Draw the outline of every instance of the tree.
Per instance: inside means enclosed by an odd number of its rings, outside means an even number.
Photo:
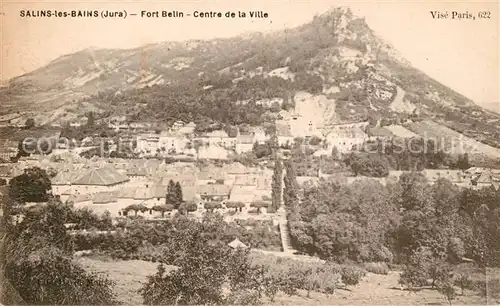
[[[461,289],[461,295],[464,295],[464,289],[469,288],[471,287],[473,283],[472,282],[469,276],[465,273],[459,273],[455,282]]]
[[[252,148],[252,151],[258,159],[264,157],[269,156],[272,154],[272,150],[271,146],[269,142],[267,142],[264,144],[260,144],[256,142],[255,142]]]
[[[470,168],[469,159],[468,153],[464,153],[464,154],[459,156],[456,164],[456,168],[463,170],[469,169]]]
[[[135,216],[137,216],[138,211],[139,212],[143,213],[147,211],[148,209],[145,205],[141,204],[133,204],[126,207],[125,206],[124,212],[127,213],[131,210],[132,210],[135,212]]]
[[[15,177],[10,181],[9,188],[9,193],[12,200],[19,203],[32,202],[44,202],[48,200],[51,188],[51,182],[45,170],[36,167],[25,169],[24,173],[19,176]]]
[[[443,284],[438,287],[438,291],[445,296],[448,301],[450,306],[452,305],[452,299],[453,301],[456,297],[456,292],[453,284],[449,281]]]
[[[202,223],[178,220],[182,223],[175,226],[180,230],[173,233],[172,244],[177,246],[177,249],[182,250],[178,255],[174,263],[179,268],[173,271],[167,272],[164,266],[160,265],[156,274],[148,277],[148,281],[140,291],[144,300],[144,304],[151,305],[164,304],[168,305],[177,304],[192,305],[207,304],[221,304],[225,301],[222,287],[228,278],[231,268],[230,262],[232,257],[243,256],[243,253],[235,253],[224,243],[213,241],[209,230],[205,227],[212,223],[205,217]],[[218,222],[213,224],[220,228]]]
[[[86,126],[89,127],[93,127],[95,123],[94,112],[90,111],[87,114],[87,121]]]
[[[322,139],[316,136],[314,136],[309,139],[309,144],[315,146],[319,145],[320,143],[321,145]]]
[[[174,208],[174,206],[170,204],[165,204],[161,205],[157,205],[152,207],[152,210],[161,212],[162,216],[162,219],[164,216],[166,211],[167,212],[172,211]]]
[[[347,157],[345,161],[346,165],[350,166],[351,169],[355,176],[359,175],[375,177],[387,177],[389,173],[389,164],[386,157],[382,155],[378,154],[370,153],[353,153]]]
[[[175,195],[175,184],[173,180],[170,180],[167,187],[166,202],[166,204],[170,204],[174,206],[174,208],[177,208],[178,206],[177,199]]]
[[[404,268],[399,281],[401,284],[406,285],[412,288],[427,285],[427,280],[429,276],[429,272],[432,260],[432,253],[426,248],[419,248],[412,254]]]
[[[333,146],[332,151],[332,155],[333,159],[337,161],[341,159],[341,153],[336,146]]]
[[[197,210],[197,206],[196,203],[189,202],[185,202],[179,205],[179,211],[187,212],[187,213],[196,211]]]
[[[286,171],[284,179],[285,188],[283,196],[285,205],[292,209],[297,208],[298,204],[298,196],[299,186],[296,179],[296,173],[294,165],[290,161],[286,161],[284,164]]]
[[[234,208],[236,213],[239,210],[241,213],[242,208],[246,206],[245,205],[243,202],[227,202],[226,205],[227,208]]]
[[[183,197],[182,188],[179,182],[176,182],[173,190],[174,196],[177,206],[179,206],[183,201]]]
[[[11,286],[11,290],[18,294],[17,301],[13,300],[11,295],[2,294],[2,303],[7,304],[14,302],[19,302],[19,297],[26,304],[117,304],[112,288],[113,284],[106,276],[101,276],[95,273],[88,273],[72,261],[73,250],[70,236],[67,234],[64,222],[68,213],[68,207],[61,203],[52,199],[46,206],[38,206],[23,210],[24,219],[19,223],[9,227],[4,240],[3,256],[5,260],[2,265],[2,280]]]
[[[221,203],[213,202],[208,202],[204,204],[204,207],[207,211],[212,212],[216,209],[220,209],[223,208]]]
[[[290,214],[288,219],[291,237],[295,247],[310,254],[316,254],[322,258],[341,261],[350,260],[359,262],[378,261],[390,262],[394,257],[390,246],[391,241],[389,238],[397,228],[398,220],[398,207],[391,200],[389,190],[377,181],[369,179],[363,179],[348,185],[340,185],[334,180],[326,180],[315,186],[304,186],[303,196],[298,214]]]
[[[272,182],[272,205],[275,211],[279,209],[280,208],[282,204],[283,184],[283,167],[281,162],[277,158],[275,161],[275,166],[273,171]]]
[[[258,213],[262,212],[261,211],[261,208],[267,207],[269,206],[268,203],[260,201],[255,201],[257,202],[252,202],[250,205],[250,207],[256,208]]]
[[[25,123],[25,129],[30,129],[34,127],[35,127],[35,120],[32,118],[28,118]]]

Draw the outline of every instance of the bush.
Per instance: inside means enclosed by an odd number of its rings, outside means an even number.
[[[374,273],[374,274],[387,275],[389,271],[389,268],[387,264],[383,262],[378,262],[374,263],[366,263],[364,266],[368,273],[369,272]]]
[[[464,274],[458,274],[455,279],[454,282],[455,285],[460,287],[461,289],[461,295],[463,295],[465,289],[470,289],[470,290],[474,289],[473,284],[473,283],[468,275]]]
[[[252,253],[250,256],[254,265],[263,265],[271,268],[271,272],[277,275],[285,273],[296,288],[305,290],[309,292],[314,291],[322,292],[326,294],[333,294],[340,280],[346,285],[352,286],[358,284],[362,277],[366,274],[365,270],[357,266],[341,265],[333,263],[311,262],[305,262],[292,259],[273,256],[256,253]]]
[[[366,275],[366,271],[363,269],[356,266],[344,266],[342,267],[341,276],[342,282],[347,285],[349,285],[353,286],[358,284],[362,278]]]
[[[445,296],[449,303],[449,305],[451,305],[451,301],[455,299],[456,297],[456,293],[455,288],[454,288],[452,283],[451,282],[447,282],[439,286],[438,287],[438,291]]]
[[[37,262],[28,261],[21,265],[8,265],[6,271],[7,277],[11,283],[21,295],[24,300],[31,304],[116,304],[116,298],[112,289],[115,284],[105,276],[98,275],[97,273],[88,273],[81,267],[72,263],[70,259],[58,256],[50,257],[46,257]]]
[[[53,199],[46,205],[38,206],[34,209],[26,210],[22,221],[8,228],[4,237],[3,254],[5,260],[3,266],[5,279],[11,288],[16,291],[25,304],[115,304],[116,300],[113,291],[114,283],[105,276],[87,272],[71,260],[74,252],[72,237],[68,234],[63,222],[67,216],[67,206]],[[10,296],[2,296],[1,304],[13,304]]]
[[[314,136],[310,138],[309,143],[311,145],[315,146],[321,144],[322,140],[322,139],[316,136]]]

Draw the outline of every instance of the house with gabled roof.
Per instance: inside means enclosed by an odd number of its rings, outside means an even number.
[[[77,179],[72,182],[72,188],[75,194],[92,193],[103,191],[109,191],[118,189],[122,187],[125,183],[129,182],[129,178],[126,176],[116,171],[113,167],[109,166],[99,168],[95,169],[91,169]]]
[[[55,177],[51,178],[52,191],[54,195],[59,195],[63,201],[67,200],[69,195],[71,195],[73,191],[72,183],[81,176],[81,172],[77,170],[64,170],[58,172]]]
[[[395,135],[388,129],[384,127],[373,127],[367,129],[367,133],[369,141],[370,140],[384,140],[384,141],[392,139]]]
[[[188,150],[188,146],[191,142],[191,140],[187,138],[184,134],[177,132],[164,132],[160,134],[159,143],[159,147],[163,154],[178,154],[182,153],[187,150]]]
[[[253,168],[251,168],[244,165],[239,162],[235,162],[228,164],[224,164],[221,169],[230,176],[240,175],[245,174],[251,173],[255,173],[257,171]]]
[[[229,155],[229,152],[227,148],[215,144],[206,146],[200,146],[197,150],[197,158],[200,159],[208,159],[223,160],[227,160]]]
[[[181,174],[174,174],[166,176],[167,175],[156,178],[153,181],[155,186],[156,185],[168,186],[169,182],[172,181],[175,183],[178,181],[182,188],[187,187],[194,187],[196,184],[196,176],[188,174],[185,175]]]
[[[255,137],[253,134],[240,134],[236,136],[235,152],[239,154],[240,154],[252,151],[254,143],[256,142]]]
[[[478,175],[474,175],[471,180],[471,184],[473,189],[480,189],[491,186],[497,190],[500,183],[500,175],[495,173],[491,171],[486,171]]]
[[[334,126],[326,136],[326,142],[330,151],[335,147],[341,153],[347,153],[351,151],[356,147],[364,144],[368,137],[358,126],[346,127],[338,127]]]
[[[229,199],[229,197],[231,190],[231,186],[220,184],[209,184],[207,185],[201,185],[197,186],[197,193],[203,201],[221,201]]]
[[[210,168],[203,169],[196,174],[197,183],[198,185],[215,184],[221,182],[223,183],[226,178],[226,173],[223,172],[221,168],[210,167]]]
[[[265,130],[261,127],[257,126],[259,127],[252,127],[250,128],[250,132],[254,137],[254,141],[260,144],[264,144],[266,141],[270,139],[270,136],[266,134]]]
[[[145,154],[152,155],[156,153],[159,148],[160,135],[151,133],[146,133],[148,134],[142,134],[137,137],[137,146],[136,150]]]
[[[258,175],[254,174],[246,174],[244,175],[238,175],[236,176],[234,181],[234,185],[250,186],[254,186],[257,187],[258,181]]]
[[[103,192],[99,192],[92,195],[92,203],[95,204],[101,204],[116,203],[118,198],[119,192],[120,191],[101,191]]]
[[[196,124],[192,121],[188,123],[181,127],[179,127],[177,131],[182,134],[187,135],[191,135],[193,134],[196,127]]]
[[[234,149],[236,142],[236,137],[230,137],[226,131],[222,130],[215,130],[210,132],[204,133],[194,139],[205,146],[214,146],[223,148],[228,149]]]
[[[241,202],[247,204],[251,203],[254,200],[255,196],[255,186],[249,185],[236,185],[231,189],[230,198],[229,196],[230,201],[235,202]]]
[[[133,166],[126,169],[126,176],[130,179],[130,183],[143,185],[148,179],[148,172],[146,168],[142,167]]]

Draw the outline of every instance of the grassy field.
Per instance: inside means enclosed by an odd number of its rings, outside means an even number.
[[[309,299],[304,291],[298,296],[289,297],[280,293],[272,304],[277,305],[448,305],[448,301],[437,290],[425,289],[418,292],[411,292],[400,289],[398,283],[399,273],[392,271],[387,275],[379,275],[370,273],[356,286],[346,289],[339,289],[332,295],[327,295],[320,293],[312,292]],[[142,298],[137,292],[145,281],[147,276],[156,273],[156,263],[137,260],[123,261],[109,261],[104,259],[88,258],[78,258],[77,260],[86,270],[105,273],[117,283],[115,289],[119,300],[128,305],[142,305]],[[456,300],[452,301],[452,305],[483,305],[487,302],[474,292],[466,290],[463,295],[458,295]],[[494,304],[499,301],[491,301],[487,304]]]
[[[280,293],[276,298],[273,304],[276,305],[449,305],[445,297],[435,290],[428,289],[424,289],[418,292],[411,292],[400,289],[398,284],[399,276],[398,272],[391,271],[388,275],[380,275],[369,273],[358,285],[348,289],[337,289],[333,295],[327,296],[325,294],[313,292],[308,299],[305,292],[301,292],[301,296],[286,296]],[[466,291],[463,296],[458,295],[456,300],[452,301],[452,305],[484,305],[485,301],[471,291]]]
[[[138,260],[116,261],[96,259],[85,257],[77,258],[77,262],[83,266],[86,270],[96,272],[108,274],[109,278],[115,282],[116,282],[115,291],[119,300],[125,304],[130,305],[141,305],[143,301],[139,293],[137,292],[147,280],[147,276],[156,273],[157,263]]]

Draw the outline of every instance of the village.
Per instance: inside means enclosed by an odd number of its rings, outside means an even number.
[[[270,142],[273,136],[261,127],[238,127],[232,130],[221,129],[200,133],[195,133],[196,123],[177,121],[172,126],[161,129],[156,125],[145,123],[127,123],[125,119],[113,117],[107,121],[107,128],[116,133],[118,141],[99,137],[86,137],[76,146],[58,133],[47,135],[42,139],[57,146],[50,150],[50,154],[33,154],[21,157],[15,162],[10,162],[19,152],[18,140],[6,139],[1,142],[1,157],[6,163],[0,164],[0,178],[8,184],[9,180],[31,167],[39,167],[51,174],[52,193],[64,202],[72,202],[77,207],[88,207],[99,213],[109,211],[113,217],[123,216],[128,207],[144,207],[135,213],[146,218],[159,218],[165,216],[165,211],[153,210],[155,206],[165,204],[170,184],[179,184],[182,191],[182,201],[196,204],[189,209],[193,215],[202,216],[204,211],[216,209],[226,214],[228,218],[264,218],[273,219],[276,212],[268,209],[272,196],[273,164],[270,158],[262,158],[252,165],[244,165],[236,158],[252,152],[256,147]],[[290,147],[300,141],[315,138],[319,144],[313,157],[331,156],[334,150],[340,155],[345,155],[371,141],[390,141],[394,139],[415,138],[420,136],[400,125],[368,128],[369,122],[356,122],[325,125],[313,109],[299,105],[294,112],[282,111],[275,123],[275,138],[279,146],[277,158],[287,159]],[[476,167],[467,169],[423,169],[423,173],[431,184],[444,177],[457,186],[476,189],[491,186],[498,189],[500,182],[500,170]],[[314,184],[321,179],[333,177],[342,184],[349,184],[366,177],[345,171],[327,174],[318,169],[316,175],[298,176],[297,181],[301,184],[308,182]],[[371,177],[384,185],[397,181],[404,171],[390,170],[386,177]],[[96,150],[106,151],[107,156],[81,157],[83,151]],[[132,157],[125,158],[115,157],[111,153],[125,149],[135,152]],[[12,117],[0,119],[3,123],[8,125]],[[71,123],[74,128],[81,127],[83,123]],[[34,139],[38,147],[42,138]],[[170,210],[166,216],[176,212]]]

